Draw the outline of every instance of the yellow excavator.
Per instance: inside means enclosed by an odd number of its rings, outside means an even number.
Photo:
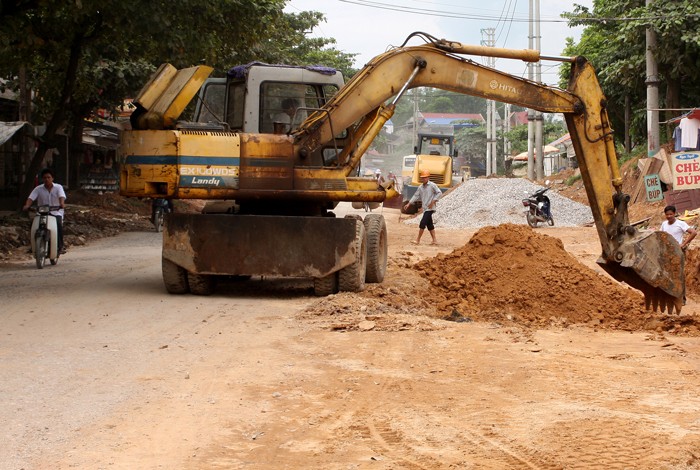
[[[413,32],[403,45],[375,57],[346,84],[333,86],[325,78],[331,73],[299,68],[297,78],[288,79],[298,68],[281,70],[267,65],[268,79],[255,78],[252,68],[230,72],[210,99],[207,90],[216,90],[216,83],[205,79],[212,70],[204,66],[178,71],[164,64],[136,98],[137,111],[132,117],[132,129],[121,133],[122,164],[120,190],[125,197],[186,198],[231,201],[218,213],[168,214],[163,233],[163,278],[169,293],[210,294],[218,276],[288,276],[313,278],[317,295],[361,290],[366,282],[381,282],[385,275],[387,246],[386,226],[380,215],[368,214],[363,221],[355,217],[336,218],[332,211],[339,201],[380,202],[394,194],[391,185],[378,185],[374,179],[352,176],[362,157],[408,88],[431,87],[487,98],[565,116],[602,247],[599,265],[612,276],[643,292],[648,307],[680,311],[684,294],[683,255],[678,244],[666,232],[639,230],[628,222],[628,195],[624,194],[604,96],[593,68],[584,57],[547,57],[534,50],[515,50],[466,45]],[[571,63],[570,81],[566,90],[540,84],[480,65],[467,56],[487,56],[527,61],[554,60]],[[285,81],[293,82],[297,111],[305,113],[303,122],[283,134],[274,134],[271,116],[282,108]],[[192,122],[178,121],[179,116],[199,90],[198,117]],[[407,46],[409,39],[423,37],[424,45]]]

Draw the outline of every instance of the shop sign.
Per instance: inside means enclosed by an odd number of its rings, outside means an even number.
[[[644,180],[647,201],[652,202],[657,201],[663,199],[663,194],[661,186],[661,182],[658,174],[645,175]]]
[[[673,190],[679,190],[696,189],[700,188],[700,152],[679,152],[671,154],[673,181]]]

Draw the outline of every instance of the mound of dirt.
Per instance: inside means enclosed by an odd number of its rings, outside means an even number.
[[[691,297],[700,296],[700,249],[690,248],[686,252],[685,266],[686,286],[686,294]]]
[[[385,281],[381,284],[367,284],[364,291],[357,293],[344,292],[326,297],[320,299],[299,314],[299,319],[310,320],[320,327],[338,331],[366,330],[385,331],[415,330],[424,331],[444,328],[444,322],[436,321],[442,317],[431,301],[430,295],[423,295],[430,292],[430,284],[412,268],[414,261],[411,253],[401,253],[389,260]]]
[[[525,226],[507,224],[502,226],[484,228],[477,232],[467,244],[449,254],[420,262],[415,266],[432,284],[437,308],[445,315],[462,316],[480,320],[504,322],[536,327],[559,325],[583,324],[595,327],[628,330],[672,330],[676,332],[695,335],[700,333],[699,326],[693,317],[674,317],[644,311],[642,296],[637,291],[624,287],[613,280],[586,267],[565,251],[560,240],[537,232]]]
[[[700,336],[700,323],[692,316],[647,312],[640,293],[586,267],[566,252],[560,240],[537,232],[523,225],[504,224],[480,229],[466,245],[449,253],[415,262],[411,252],[402,252],[391,260],[384,283],[367,285],[365,291],[358,293],[342,293],[320,299],[309,308],[300,313],[300,317],[332,330],[367,330],[438,329],[450,324],[438,319],[460,322],[483,321],[524,329],[586,325],[594,328],[630,331],[645,330],[692,336]]]
[[[119,193],[107,192],[100,194],[90,191],[80,189],[80,190],[69,191],[67,195],[66,204],[73,205],[86,206],[95,209],[102,209],[114,212],[123,213],[133,213],[145,216],[150,216],[150,200],[146,199],[130,198],[123,197]]]

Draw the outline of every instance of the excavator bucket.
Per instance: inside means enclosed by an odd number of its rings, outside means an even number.
[[[675,311],[680,314],[685,294],[684,255],[680,246],[670,234],[658,231],[638,232],[622,243],[617,251],[616,256],[619,262],[609,260],[599,259],[598,263],[615,279],[622,281],[639,290],[644,294],[647,309],[652,308],[655,313],[659,308],[661,312],[668,310],[669,315]]]

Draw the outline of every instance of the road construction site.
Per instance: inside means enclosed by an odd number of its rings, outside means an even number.
[[[679,316],[644,311],[642,295],[604,274],[595,263],[601,248],[594,228],[585,226],[528,228],[524,223],[458,229],[437,225],[438,246],[411,244],[418,229],[395,210],[383,208],[389,239],[389,263],[385,281],[360,291],[315,298],[311,281],[296,279],[257,279],[222,282],[211,297],[166,295],[160,273],[161,236],[134,223],[134,231],[72,245],[58,264],[37,271],[29,255],[19,252],[0,265],[2,316],[2,418],[0,468],[208,468],[428,469],[583,468],[700,469],[700,405],[695,391],[700,385],[700,338],[696,247],[688,252],[688,303]],[[363,214],[343,202],[336,212]],[[85,217],[105,209],[82,209]],[[146,215],[120,216],[142,220]]]

